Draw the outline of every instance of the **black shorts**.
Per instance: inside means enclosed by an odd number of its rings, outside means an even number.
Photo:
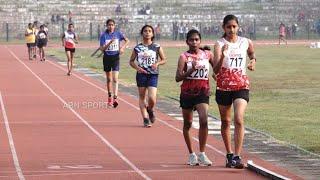
[[[228,106],[232,104],[235,99],[240,98],[246,100],[248,103],[249,101],[249,90],[247,89],[241,89],[243,90],[233,91],[226,91],[216,90],[215,98],[218,105]]]
[[[204,103],[209,104],[209,96],[204,95],[194,96],[187,97],[180,95],[180,107],[183,109],[194,109],[197,104],[199,104]]]
[[[75,48],[65,48],[66,53],[68,51],[70,51],[71,53],[75,53]]]
[[[37,47],[40,48],[47,46],[47,41],[45,40],[38,40],[37,43]]]
[[[103,61],[104,71],[106,72],[115,71],[119,71],[120,67],[119,66],[119,59],[120,61],[119,55],[112,56],[104,55],[103,57]]]
[[[35,47],[36,44],[34,43],[27,43],[27,47],[30,48]]]

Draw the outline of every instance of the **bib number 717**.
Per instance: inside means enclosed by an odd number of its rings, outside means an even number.
[[[243,58],[241,57],[237,58],[230,58],[230,67],[241,67],[242,62]]]

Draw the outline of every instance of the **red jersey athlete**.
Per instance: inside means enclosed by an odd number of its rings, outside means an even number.
[[[184,120],[183,133],[186,144],[189,151],[189,156],[188,165],[201,165],[210,166],[212,163],[207,157],[205,153],[205,148],[207,139],[208,131],[208,125],[207,121],[208,117],[209,95],[210,91],[209,82],[209,64],[213,65],[213,55],[210,51],[202,50],[200,49],[201,37],[200,33],[196,30],[192,29],[187,34],[187,38],[186,42],[189,47],[188,51],[181,54],[179,60],[175,78],[177,82],[182,81],[180,99],[180,106],[182,109],[183,118]],[[199,115],[199,121],[200,125],[199,132],[199,138],[200,152],[197,156],[193,151],[189,131],[191,127],[193,118],[193,112],[195,109]]]

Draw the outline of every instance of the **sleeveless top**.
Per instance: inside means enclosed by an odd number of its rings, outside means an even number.
[[[150,67],[154,64],[158,62],[159,53],[160,45],[155,43],[153,43],[147,46],[140,43],[134,49],[137,55],[137,58],[138,66],[142,68],[148,72],[150,74],[159,74],[159,70],[158,69],[154,70]]]
[[[34,29],[30,29],[28,28],[26,29],[27,33],[32,33],[32,34],[25,36],[26,43],[35,43],[35,38],[36,40],[35,33]]]
[[[76,37],[76,34],[73,32],[69,31],[65,31],[64,34],[65,44],[65,48],[67,48],[74,49],[75,47],[75,43],[74,41]]]
[[[196,70],[187,77],[183,81],[181,85],[181,96],[186,97],[192,97],[201,95],[208,96],[209,94],[210,89],[209,82],[209,71],[210,67],[209,62],[210,56],[209,52],[201,50],[200,50],[198,54],[191,54],[187,52],[183,53],[179,56],[186,60],[186,65],[184,70],[185,72],[192,68],[192,63],[193,61],[197,61]]]
[[[225,39],[224,38],[220,39],[217,41],[219,45],[221,48],[226,44],[228,44],[228,49],[225,57],[224,57],[222,66],[216,77],[217,77],[217,88],[218,90],[227,91],[237,91],[243,89],[249,89],[249,79],[247,75],[246,74],[246,70],[247,62],[246,64],[247,51],[249,47],[249,40],[246,38],[238,36],[237,42],[233,43],[229,42]]]

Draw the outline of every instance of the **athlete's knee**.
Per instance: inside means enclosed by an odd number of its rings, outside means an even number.
[[[242,118],[235,118],[234,123],[235,127],[239,127],[244,126],[244,122]]]
[[[208,126],[208,122],[205,120],[201,121],[199,123],[200,128],[207,128]]]
[[[107,77],[107,83],[110,83],[111,82],[111,78]]]
[[[222,120],[221,123],[221,128],[224,129],[229,128],[231,125],[231,120],[227,119],[226,120]]]
[[[192,124],[192,122],[188,121],[184,121],[183,128],[185,130],[189,130],[191,128]]]

